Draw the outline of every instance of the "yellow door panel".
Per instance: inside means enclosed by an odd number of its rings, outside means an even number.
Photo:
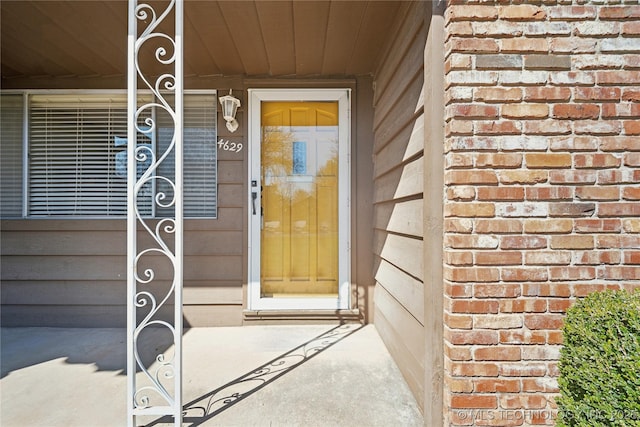
[[[263,222],[261,234],[261,293],[263,297],[271,296],[288,297],[337,296],[338,286],[338,102],[263,102],[261,108],[261,167]]]

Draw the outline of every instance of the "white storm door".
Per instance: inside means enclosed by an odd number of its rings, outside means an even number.
[[[350,234],[349,213],[350,92],[346,89],[249,89],[249,143],[250,147],[249,202],[249,295],[248,306],[250,310],[349,309],[349,238]]]

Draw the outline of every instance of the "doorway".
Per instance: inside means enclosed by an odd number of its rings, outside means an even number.
[[[249,187],[249,293],[248,309],[253,310],[272,310],[345,309],[349,307],[349,228],[349,162],[350,140],[349,90],[299,89],[291,90],[255,89],[249,91],[249,142],[250,146]]]

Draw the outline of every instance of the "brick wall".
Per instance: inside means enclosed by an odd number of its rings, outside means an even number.
[[[640,286],[640,6],[637,1],[569,1],[524,2],[450,2],[446,14],[445,253],[445,425],[553,425],[562,322],[565,311],[578,297],[607,288],[630,288]]]

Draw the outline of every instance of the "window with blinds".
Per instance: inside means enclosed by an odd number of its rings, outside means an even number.
[[[184,160],[183,179],[184,187],[183,194],[185,217],[210,217],[212,212],[216,214],[217,200],[216,186],[217,178],[217,133],[215,117],[217,113],[215,96],[184,96]],[[165,111],[159,110],[156,115],[158,125],[157,140],[158,152],[165,152],[170,144],[173,133],[173,122]],[[159,166],[159,174],[163,176],[173,176],[172,166],[175,162],[174,151],[171,151],[166,161]],[[173,208],[164,208],[157,206],[156,211],[156,216],[173,216]],[[157,184],[157,190],[169,194],[170,190],[165,181],[160,180]]]
[[[23,178],[23,137],[24,121],[23,94],[3,94],[0,98],[0,197],[0,216],[5,217],[21,217],[23,209],[23,190],[22,186]]]
[[[125,216],[127,208],[127,116],[126,95],[66,95],[36,94],[29,98],[29,150],[28,215],[32,217],[71,216],[103,217]],[[185,94],[184,155],[184,205],[185,217],[202,218],[215,218],[217,214],[217,198],[216,97],[214,93],[202,94]],[[160,108],[147,112],[158,124],[154,132],[138,136],[137,146],[144,146],[161,156],[170,143],[173,126]],[[173,208],[161,208],[151,202],[157,194],[164,193],[169,199],[174,195],[161,179],[153,179],[139,195],[138,207],[145,216],[163,217],[173,215]],[[161,165],[157,174],[174,180],[174,159],[172,154]],[[140,162],[138,174],[142,174],[148,165]]]

